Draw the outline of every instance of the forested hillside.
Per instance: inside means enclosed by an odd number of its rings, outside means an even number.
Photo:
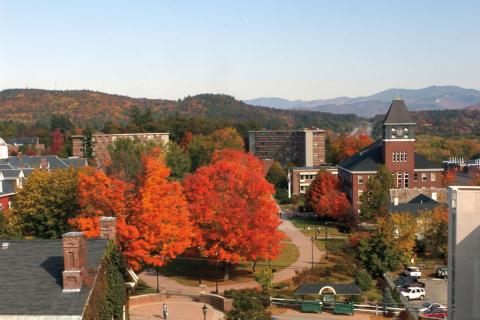
[[[253,128],[282,129],[314,126],[329,129],[338,132],[345,132],[352,129],[357,120],[356,115],[337,115],[319,112],[279,110],[277,109],[251,106],[226,95],[204,94],[185,98],[178,101],[158,99],[141,99],[84,90],[64,91],[58,91],[31,89],[8,89],[0,92],[0,110],[2,114],[2,121],[9,121],[29,123],[40,122],[48,122],[52,114],[64,115],[77,125],[91,124],[97,129],[102,129],[105,123],[125,124],[132,109],[136,106],[143,111],[148,110],[156,120],[163,117],[182,116],[241,123],[250,122]]]

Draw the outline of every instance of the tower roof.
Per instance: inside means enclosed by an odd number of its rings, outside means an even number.
[[[392,101],[392,102],[383,122],[383,124],[414,124],[415,122],[410,115],[408,110],[403,100],[396,99]]]

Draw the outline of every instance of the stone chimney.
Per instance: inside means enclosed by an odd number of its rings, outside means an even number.
[[[77,292],[81,290],[82,286],[82,278],[84,274],[86,266],[86,241],[83,232],[69,232],[62,235],[63,243],[64,262],[63,281],[63,292]]]
[[[104,216],[100,217],[100,238],[116,241],[116,217],[111,217]]]

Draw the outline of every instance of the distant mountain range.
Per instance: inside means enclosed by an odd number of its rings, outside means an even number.
[[[392,99],[396,97],[403,97],[410,111],[427,110],[463,109],[480,103],[480,90],[467,89],[456,86],[431,86],[423,89],[389,89],[369,96],[352,98],[346,97],[340,97],[331,99],[306,101],[302,100],[288,100],[276,97],[251,99],[242,101],[248,104],[258,106],[263,106],[281,109],[308,110],[334,113],[341,114],[355,114],[361,117],[372,117],[378,114],[382,114],[386,112]]]

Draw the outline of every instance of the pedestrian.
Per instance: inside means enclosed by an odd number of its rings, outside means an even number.
[[[163,318],[166,319],[168,318],[168,313],[169,311],[167,305],[164,303],[162,307],[163,314]]]

